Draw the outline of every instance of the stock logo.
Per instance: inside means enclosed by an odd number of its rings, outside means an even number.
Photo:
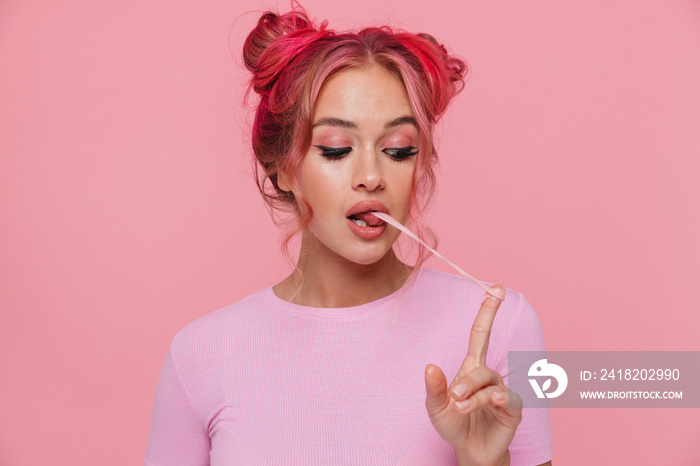
[[[541,387],[536,379],[532,378],[528,379],[534,391],[538,398],[555,398],[561,395],[566,389],[568,382],[568,378],[566,373],[563,368],[555,364],[548,363],[546,359],[542,359],[535,362],[530,368],[528,373],[528,377],[548,377],[544,382]],[[551,386],[552,378],[556,379],[557,383],[556,391],[548,392]]]

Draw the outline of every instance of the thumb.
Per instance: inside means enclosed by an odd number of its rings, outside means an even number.
[[[449,402],[449,397],[447,393],[447,380],[442,370],[438,367],[432,364],[428,364],[425,369],[426,399],[426,408],[430,416],[441,411],[446,408]]]

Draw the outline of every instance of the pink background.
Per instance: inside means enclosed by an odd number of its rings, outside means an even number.
[[[247,123],[251,118],[241,104],[244,74],[239,56],[242,40],[257,17],[243,12],[276,5],[249,0],[194,2],[4,0],[0,5],[0,398],[0,465],[139,465],[145,452],[157,379],[172,336],[189,322],[282,279],[290,270],[278,252],[278,236],[250,176]],[[492,2],[434,0],[429,2],[305,0],[305,7],[338,29],[388,21],[410,30],[430,32],[471,63],[472,77],[446,119],[441,132],[439,194],[428,218],[441,239],[440,251],[478,277],[524,292],[539,313],[550,350],[699,350],[697,290],[700,279],[700,137],[700,3],[687,0],[562,2],[558,1]],[[552,411],[555,464],[698,464],[699,409],[562,409]],[[227,55],[227,33],[232,26],[235,57]],[[451,270],[433,259],[428,266]]]

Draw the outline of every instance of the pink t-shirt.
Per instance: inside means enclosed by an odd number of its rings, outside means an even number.
[[[425,407],[424,369],[429,362],[440,367],[451,382],[466,356],[470,329],[485,292],[468,279],[431,269],[421,269],[415,283],[378,300],[350,308],[314,308],[289,303],[277,297],[269,287],[195,321],[175,335],[158,383],[145,466],[205,465],[456,465],[453,449],[434,431]],[[538,317],[523,295],[509,289],[494,321],[486,364],[503,375],[507,385],[507,356],[509,350],[545,350]],[[552,452],[548,409],[526,409],[510,448],[512,465],[538,465],[551,460]]]

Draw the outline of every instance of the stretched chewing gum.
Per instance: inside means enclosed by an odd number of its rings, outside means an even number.
[[[463,276],[471,280],[485,290],[492,298],[502,302],[505,298],[505,290],[495,288],[486,286],[480,281],[467,273],[457,265],[451,262],[435,250],[426,245],[421,239],[410,230],[386,213],[373,211],[371,214],[393,226],[423,245],[440,258],[449,264]]]

